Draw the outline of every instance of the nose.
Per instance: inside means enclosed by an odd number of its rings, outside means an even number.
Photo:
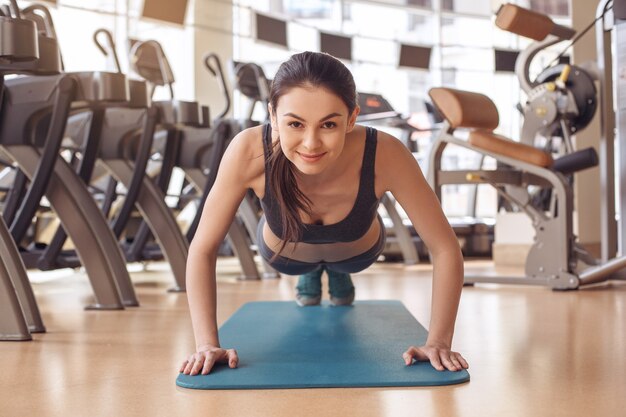
[[[314,150],[320,147],[321,143],[318,137],[317,132],[313,129],[307,129],[304,133],[302,143],[303,147],[307,150]]]

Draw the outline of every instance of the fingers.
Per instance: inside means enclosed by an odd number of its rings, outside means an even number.
[[[239,360],[236,350],[232,349],[227,350],[221,349],[217,349],[215,350],[199,352],[192,355],[182,363],[179,372],[189,375],[195,375],[199,374],[206,375],[210,373],[216,362],[227,362],[230,368],[237,368]]]
[[[227,352],[228,360],[228,364],[230,368],[236,368],[238,365],[238,361],[239,361],[237,353],[235,349],[229,349]]]
[[[416,353],[416,348],[414,347],[410,347],[407,351],[402,354],[404,355],[402,355],[406,365],[411,365],[414,357],[415,357]]]
[[[459,367],[458,370],[455,364],[454,364],[450,354],[452,353],[450,352],[441,352],[439,357],[444,369],[437,368],[438,370],[442,370],[447,369],[447,370],[456,371],[461,369]]]
[[[182,372],[183,373],[189,375],[191,372],[195,364],[196,358],[195,360],[195,355],[191,355],[184,363],[183,365],[185,366]]]
[[[204,362],[202,355],[201,355],[195,359],[194,363],[191,368],[190,375],[196,375],[201,372],[202,369],[204,365],[205,360]]]
[[[436,370],[441,371],[445,370],[444,366],[443,366],[441,357],[440,357],[439,353],[436,349],[432,349],[434,350],[429,351],[428,356],[432,366],[436,369]]]
[[[457,371],[468,368],[469,366],[466,360],[457,352],[453,352],[448,349],[445,349],[428,346],[416,347],[412,346],[402,355],[406,365],[411,365],[413,359],[420,361],[429,361],[434,368],[439,371],[449,370],[452,371]]]
[[[454,370],[458,370],[457,371],[462,369],[462,366],[458,358],[458,354],[454,353],[456,352],[451,352],[450,357],[450,361],[454,368]]]
[[[461,354],[456,352],[452,352],[455,354],[456,358],[462,369],[467,369],[469,368],[469,364]]]
[[[215,355],[216,354],[210,354],[206,355],[205,360],[204,360],[201,372],[202,375],[206,375],[210,372],[214,365],[216,360]]]
[[[406,365],[411,365],[413,359],[420,361],[424,361],[429,359],[427,355],[422,348],[417,348],[414,346],[412,346],[402,355]]]
[[[442,361],[446,368],[447,369],[453,371],[459,371],[463,369],[467,369],[469,366],[467,362],[458,352],[454,352],[450,351],[451,352],[441,352]]]
[[[197,375],[198,373],[207,374],[212,367],[215,361],[210,359],[215,355],[209,354],[204,354],[204,352],[200,352],[192,355],[182,364],[180,372],[187,375]]]

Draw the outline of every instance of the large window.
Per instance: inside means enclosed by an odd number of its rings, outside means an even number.
[[[528,7],[533,10],[546,14],[565,17],[569,16],[569,0],[530,0]]]
[[[194,60],[194,50],[192,28],[188,26],[167,24],[165,22],[140,18],[144,1],[138,0],[95,0],[87,2],[83,0],[61,0],[55,5],[49,5],[61,49],[66,71],[116,70],[96,46],[92,38],[94,31],[100,28],[108,29],[114,36],[121,66],[124,72],[128,72],[128,38],[143,40],[151,39],[160,42],[168,58],[176,79],[174,90],[176,97],[180,99],[193,99],[195,95],[194,86],[193,66],[188,64]],[[155,98],[162,98],[170,95],[166,89],[156,89]],[[20,6],[24,7],[32,2],[20,2]]]
[[[490,15],[492,12],[492,0],[474,0],[470,1],[460,0],[441,0],[441,6],[442,10],[447,11],[451,11],[459,13],[479,15]]]

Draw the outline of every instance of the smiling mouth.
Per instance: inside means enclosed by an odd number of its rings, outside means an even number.
[[[312,154],[310,154],[298,153],[300,157],[306,161],[313,162],[318,160],[322,158],[326,153]]]

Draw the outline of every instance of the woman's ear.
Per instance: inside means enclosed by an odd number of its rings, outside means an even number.
[[[351,132],[353,130],[356,123],[357,118],[360,112],[360,107],[357,105],[354,110],[350,116],[348,120],[347,132]]]

